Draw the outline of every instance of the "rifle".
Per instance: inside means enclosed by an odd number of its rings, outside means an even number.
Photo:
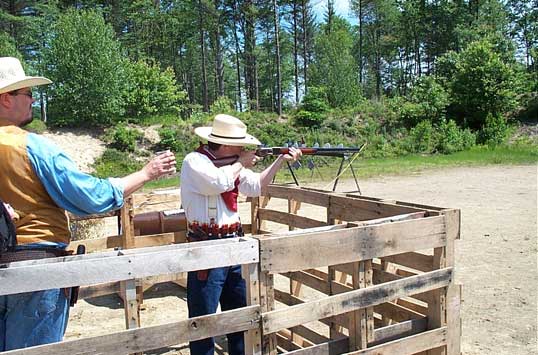
[[[366,145],[366,142],[359,147],[301,147],[295,148],[300,150],[303,155],[331,156],[340,157],[346,157],[351,155],[360,153]],[[256,149],[256,156],[263,157],[270,155],[288,154],[291,147],[260,147]],[[237,160],[239,156],[233,156],[220,158],[213,161],[216,167],[220,167],[232,164]]]

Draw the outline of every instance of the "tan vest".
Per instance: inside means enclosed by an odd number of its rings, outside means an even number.
[[[64,210],[57,206],[48,194],[45,188],[35,173],[27,154],[27,140],[28,132],[14,126],[0,127],[0,198],[11,205],[21,218],[16,222],[18,244],[26,244],[44,241],[68,243],[70,239],[69,234],[68,218]]]

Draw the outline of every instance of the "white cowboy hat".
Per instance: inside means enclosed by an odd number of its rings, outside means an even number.
[[[195,129],[195,134],[211,142],[226,145],[236,146],[257,145],[261,145],[260,141],[251,135],[246,133],[247,129],[246,125],[242,121],[235,117],[223,114],[219,114],[215,116],[212,127],[199,127]]]
[[[13,91],[24,88],[49,84],[53,82],[45,77],[38,77],[26,76],[23,68],[20,62],[17,58],[9,57],[0,57],[0,94]]]

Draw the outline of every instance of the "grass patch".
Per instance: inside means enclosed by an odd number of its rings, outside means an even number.
[[[446,168],[470,166],[507,165],[521,165],[536,164],[538,160],[538,150],[536,145],[514,145],[491,148],[486,146],[476,146],[469,150],[447,155],[411,155],[387,158],[363,159],[359,156],[352,164],[358,179],[362,179],[385,175],[403,175],[430,170]],[[307,168],[309,156],[304,156],[301,161],[302,167],[294,171],[300,183],[306,183],[324,181],[328,182],[335,179],[341,159],[314,157],[315,168],[311,170]],[[125,154],[114,150],[107,150],[95,165],[97,173],[100,177],[117,176],[124,176],[141,168],[141,164],[133,163],[131,159],[125,159]],[[170,177],[147,183],[144,187],[145,191],[162,188],[176,188],[180,185],[179,176]],[[288,169],[284,167],[279,172],[276,179],[276,183],[294,182]],[[346,169],[340,179],[349,179],[353,177],[351,170]],[[178,166],[179,171],[183,156],[177,156]],[[344,162],[344,169],[349,165],[349,161]],[[267,158],[265,164],[271,163]],[[262,170],[263,166],[257,169]]]

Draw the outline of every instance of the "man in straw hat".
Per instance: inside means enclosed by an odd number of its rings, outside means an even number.
[[[188,223],[188,237],[189,241],[236,237],[243,234],[237,207],[237,197],[239,192],[249,196],[259,196],[262,189],[270,183],[284,161],[294,161],[301,157],[301,150],[291,148],[289,154],[281,155],[261,173],[256,173],[249,169],[260,159],[252,150],[244,150],[245,146],[261,144],[256,138],[248,134],[245,124],[233,116],[221,114],[215,116],[212,127],[200,127],[194,130],[197,135],[208,141],[208,145],[202,145],[194,152],[188,154],[184,159],[181,172],[181,199]],[[215,313],[219,302],[223,311],[246,306],[246,296],[245,281],[241,278],[241,265],[188,273],[188,281],[187,294],[189,317],[192,317]],[[189,343],[191,354],[196,355],[206,354],[210,355],[214,354],[214,342],[213,337]],[[229,354],[244,354],[244,341],[243,332],[227,334]],[[229,161],[227,165],[221,166],[222,159],[231,156],[238,157]]]
[[[121,208],[124,198],[142,186],[146,182],[175,171],[175,156],[168,152],[154,158],[139,171],[123,178],[99,179],[79,171],[73,161],[49,141],[38,135],[30,133],[20,128],[32,120],[32,105],[34,101],[30,87],[52,83],[47,78],[26,76],[19,60],[15,58],[3,57],[0,61],[0,199],[12,206],[20,218],[16,221],[17,249],[0,254],[0,264],[8,264],[12,262],[66,255],[65,249],[70,240],[68,221],[65,210],[80,215],[99,213]],[[67,324],[69,290],[54,289],[41,291],[0,296],[0,351],[20,348],[61,341]]]

